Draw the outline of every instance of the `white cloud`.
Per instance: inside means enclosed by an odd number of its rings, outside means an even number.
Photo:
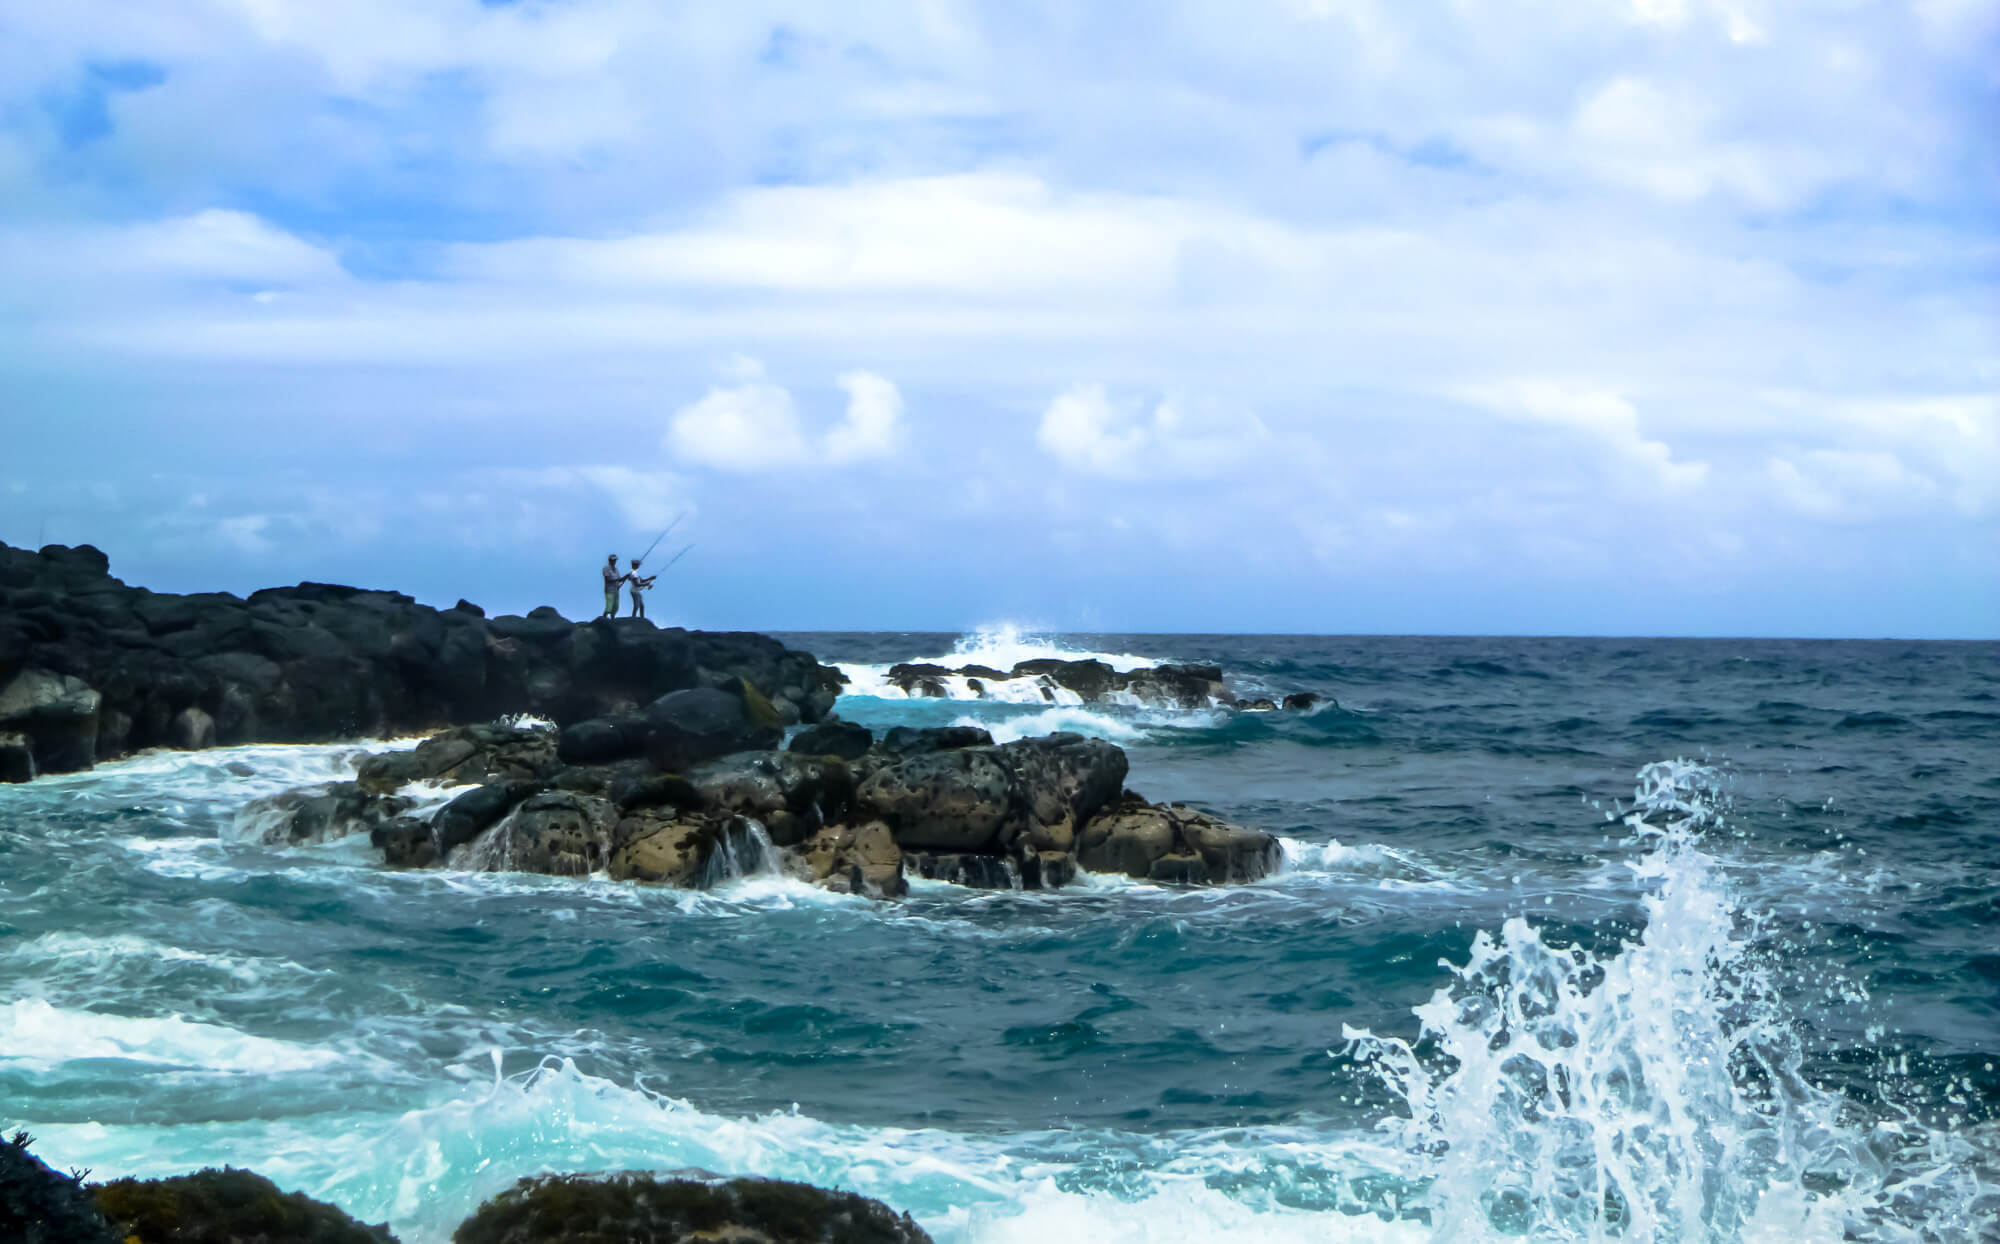
[[[760,377],[732,386],[711,388],[705,396],[675,413],[670,423],[666,444],[677,456],[700,465],[733,472],[761,472],[795,465],[807,459],[808,449],[790,392]]]
[[[1149,443],[1148,431],[1130,410],[1115,409],[1102,385],[1086,384],[1077,386],[1057,396],[1044,411],[1037,433],[1038,444],[1067,467],[1085,473],[1127,478],[1139,475],[1139,456]]]
[[[904,407],[900,392],[892,382],[871,372],[857,370],[840,376],[838,383],[848,393],[849,401],[844,420],[828,431],[823,442],[825,454],[831,462],[840,463],[891,456],[899,447],[903,438],[902,419]]]
[[[1766,472],[1777,495],[1786,505],[1809,517],[1836,522],[1857,522],[1911,512],[1933,501],[1939,490],[1933,479],[1912,470],[1894,454],[1878,451],[1811,450],[1771,459]]]
[[[670,422],[666,445],[684,460],[725,471],[751,473],[819,463],[835,465],[891,456],[902,444],[904,402],[896,384],[875,373],[859,370],[842,374],[837,381],[849,398],[843,419],[826,430],[815,446],[804,433],[791,392],[769,380],[757,360],[737,356],[726,368],[740,383],[712,388],[704,397],[675,413]]]
[[[1694,490],[1705,482],[1711,466],[1705,461],[1676,461],[1668,444],[1642,436],[1638,413],[1630,401],[1616,392],[1538,380],[1516,380],[1462,388],[1454,395],[1514,419],[1565,428],[1582,435],[1608,452],[1613,468],[1622,476],[1636,469],[1650,485],[1670,491]]]
[[[1965,518],[1980,518],[2000,507],[2000,396],[1982,393],[1900,397],[1824,397],[1794,392],[1767,394],[1767,400],[1785,416],[1780,428],[1795,444],[1773,458],[1769,469],[1788,483],[1784,495],[1793,508],[1822,517],[1844,517],[1928,505],[1946,505]]]
[[[1147,416],[1138,403],[1115,401],[1100,383],[1074,385],[1054,398],[1045,409],[1037,429],[1037,443],[1064,466],[1081,473],[1121,479],[1213,477],[1242,464],[1269,436],[1264,424],[1253,415],[1212,415],[1192,421],[1172,399],[1160,401]]]

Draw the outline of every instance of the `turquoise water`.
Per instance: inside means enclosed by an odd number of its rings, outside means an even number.
[[[406,1241],[439,1241],[480,1200],[533,1170],[688,1166],[836,1183],[912,1211],[940,1240],[1992,1239],[2000,1149],[2000,660],[1991,644],[1026,635],[789,636],[875,692],[890,661],[941,658],[1000,665],[1039,654],[1220,662],[1241,694],[1317,690],[1339,706],[1297,715],[845,696],[837,711],[873,726],[977,720],[1003,738],[1070,728],[1114,739],[1131,753],[1131,786],[1153,799],[1187,799],[1285,837],[1287,871],[1236,890],[1169,890],[1104,879],[1051,894],[973,892],[919,881],[907,902],[881,905],[758,874],[697,894],[581,880],[380,870],[363,843],[278,851],[231,841],[231,814],[248,798],[347,772],[355,747],[265,747],[153,755],[0,793],[0,1122],[29,1127],[49,1161],[110,1176],[233,1162],[392,1225]]]

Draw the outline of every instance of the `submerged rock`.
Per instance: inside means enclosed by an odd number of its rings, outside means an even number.
[[[608,1244],[647,1240],[659,1244],[896,1244],[931,1244],[931,1238],[909,1218],[870,1198],[795,1182],[755,1178],[679,1178],[632,1172],[528,1177],[484,1204],[453,1233],[454,1244]]]
[[[357,782],[335,782],[299,788],[251,801],[235,812],[231,836],[237,841],[268,845],[308,845],[330,841],[358,833],[371,834],[415,805],[411,799],[372,791]]]
[[[396,1244],[386,1225],[367,1226],[338,1208],[296,1192],[285,1192],[268,1179],[247,1170],[224,1167],[161,1179],[120,1179],[95,1188],[97,1205],[114,1224],[124,1244],[341,1244]]]

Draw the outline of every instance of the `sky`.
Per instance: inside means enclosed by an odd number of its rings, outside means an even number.
[[[999,623],[1067,631],[2000,637],[2000,0],[1233,0],[1229,3],[659,3],[655,0],[184,0],[158,5],[0,0],[0,541],[99,545],[125,580],[163,591],[232,590],[313,579],[401,589],[431,603],[595,613],[604,554],[690,548],[648,602],[656,620],[706,628],[952,630]]]

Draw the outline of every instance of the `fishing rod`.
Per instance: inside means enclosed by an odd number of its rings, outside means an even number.
[[[691,543],[675,554],[662,566],[655,572],[655,576],[668,570],[679,560],[692,550],[695,544]]]
[[[651,575],[644,576],[641,581],[644,586],[649,586],[656,582],[657,578],[687,554],[695,546],[691,543],[672,556],[665,564],[661,566]],[[644,558],[634,559],[633,565],[640,565]]]
[[[639,557],[632,559],[638,563],[651,554],[658,545],[678,524],[685,515],[676,516],[661,532]]]

